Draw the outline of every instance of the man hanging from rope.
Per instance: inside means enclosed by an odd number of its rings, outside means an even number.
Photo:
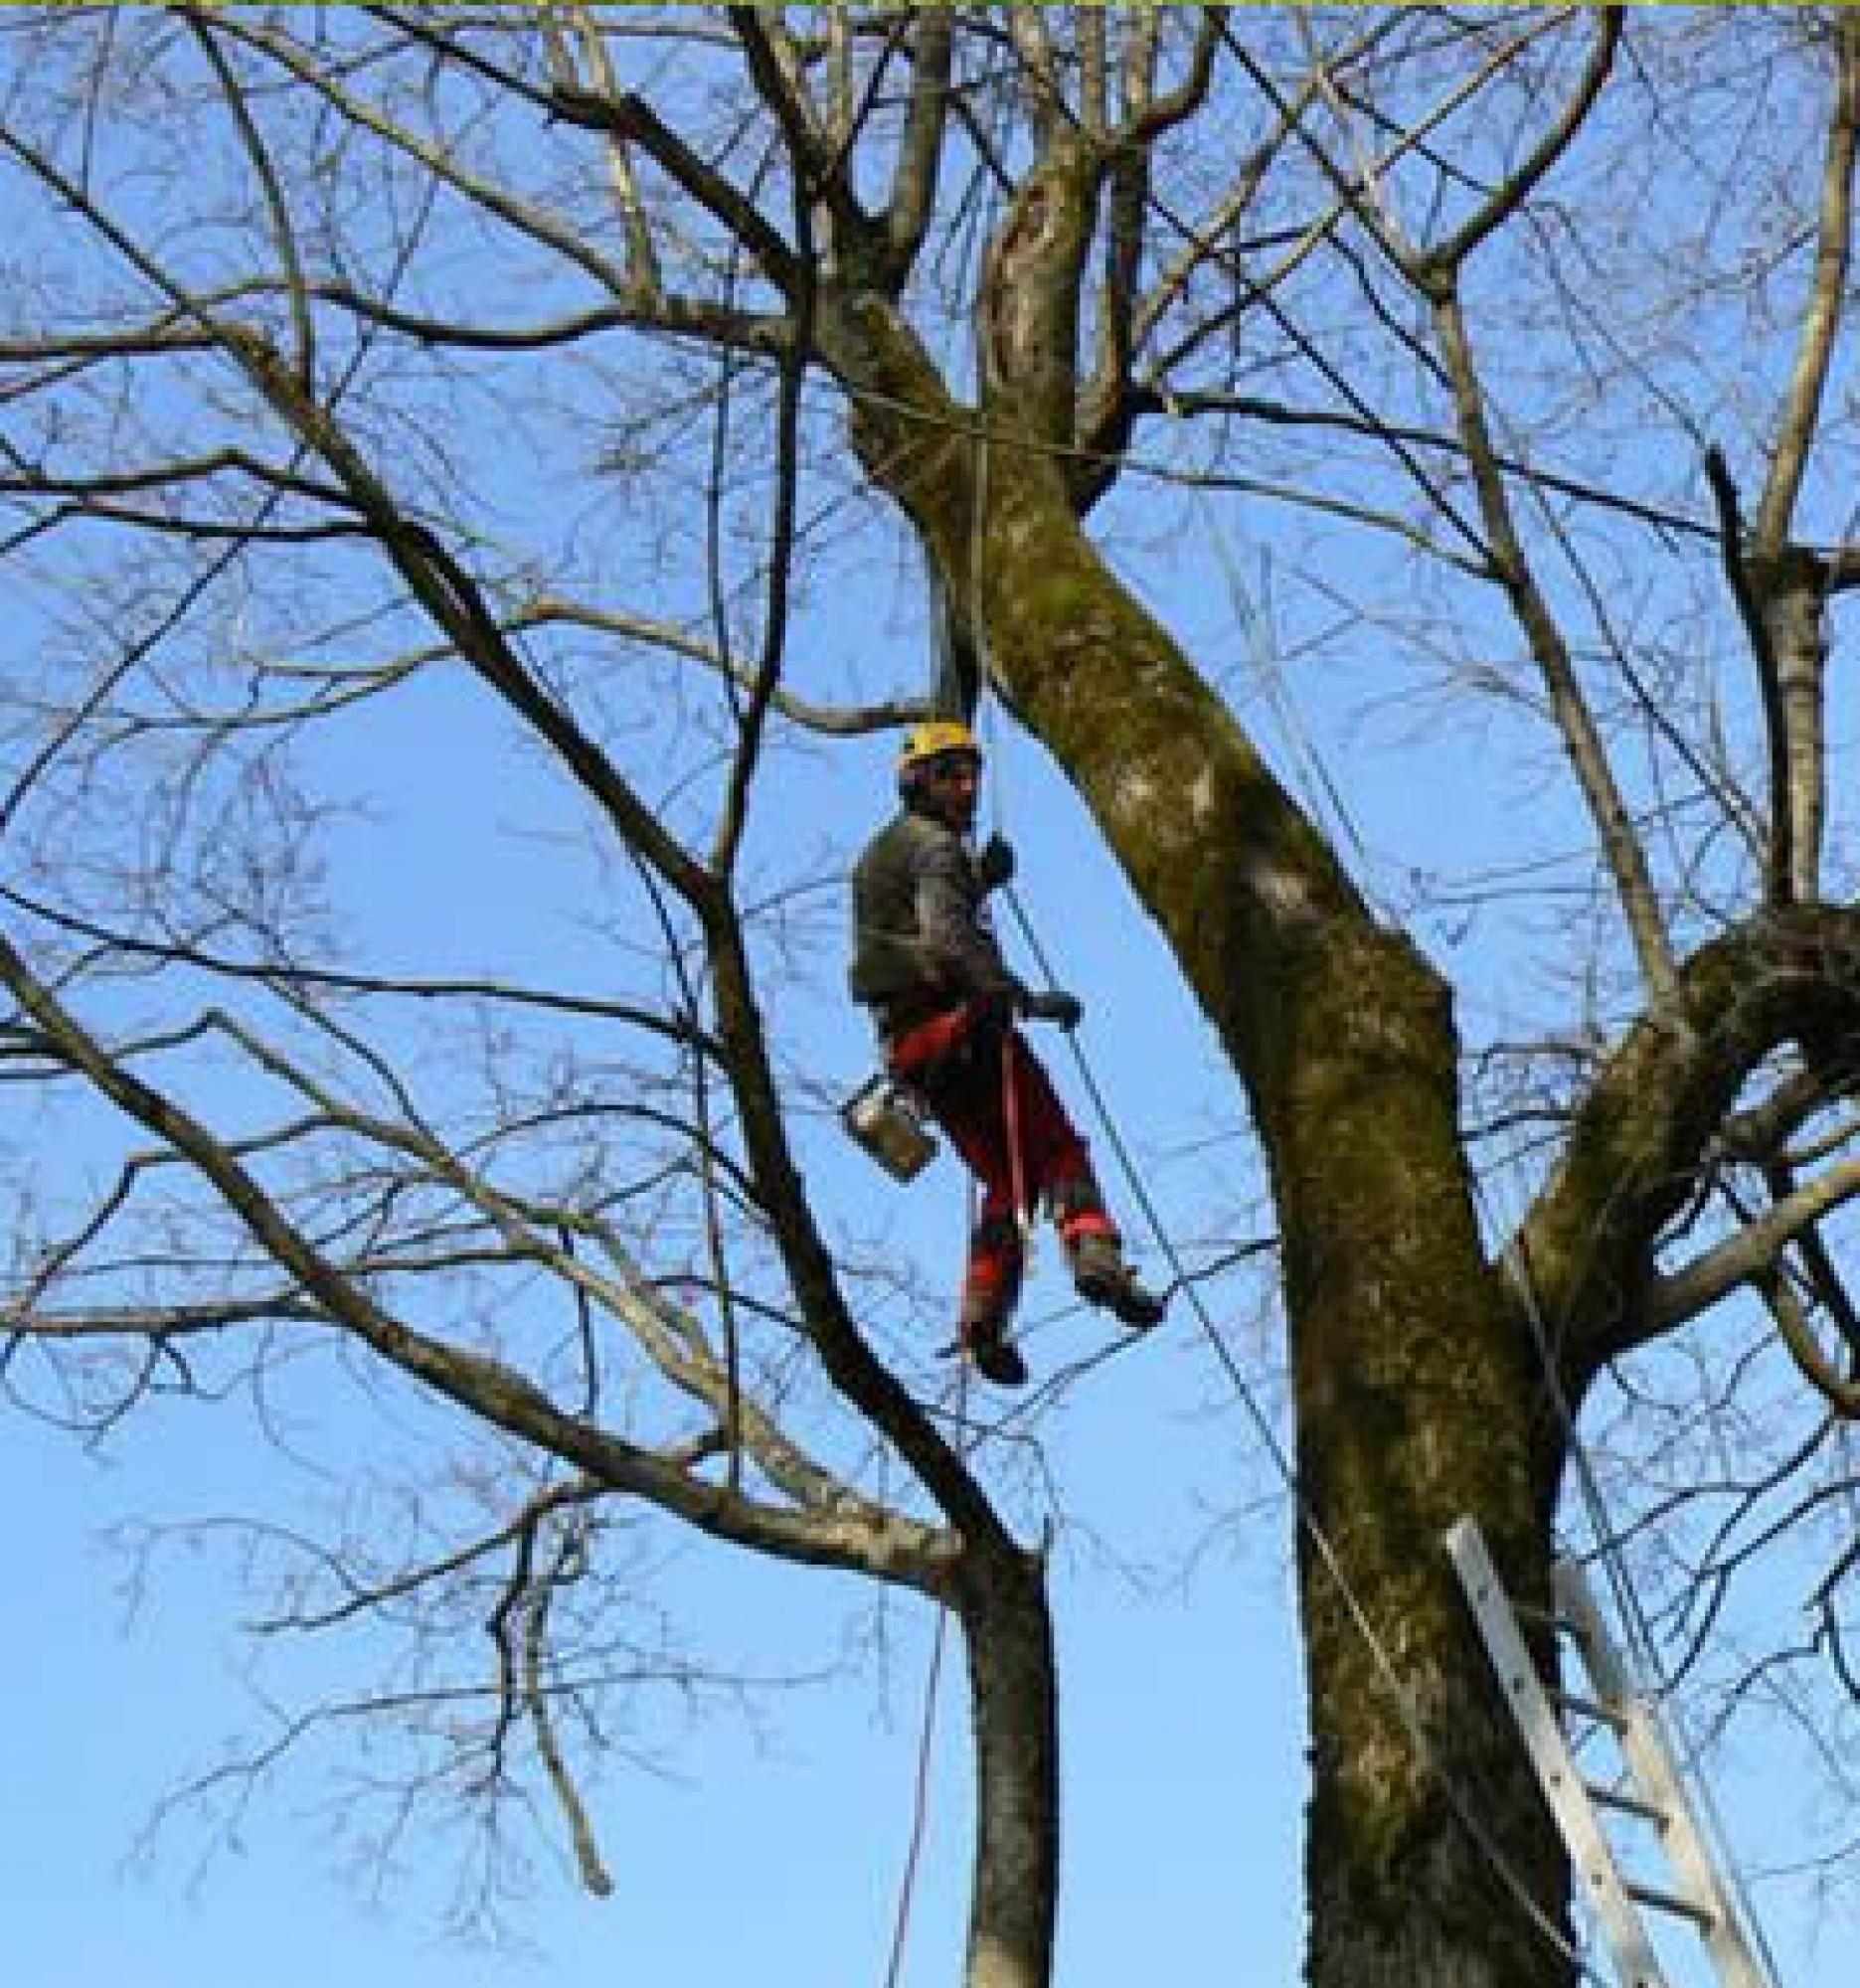
[[[1004,1387],[1024,1384],[1028,1369],[1008,1335],[1023,1269],[1023,1226],[1044,1206],[1060,1231],[1078,1293],[1134,1329],[1152,1326],[1163,1316],[1163,1301],[1140,1284],[1123,1258],[1119,1234],[1105,1210],[1085,1142],[1073,1126],[1042,1065],[1015,1026],[1017,1016],[1076,1028],[1083,1008],[1071,993],[1031,991],[1007,969],[984,901],[1013,875],[1013,852],[997,835],[976,855],[969,844],[979,793],[981,748],[967,725],[939,722],[916,726],[905,738],[897,772],[902,811],[869,843],[854,872],[855,952],[850,978],[853,997],[873,1010],[889,1072],[920,1094],[983,1189],[960,1301],[959,1340],[979,1373]]]

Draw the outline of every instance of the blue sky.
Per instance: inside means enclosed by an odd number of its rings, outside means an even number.
[[[129,1977],[145,1988],[232,1988],[258,1968],[275,1988],[322,1987],[334,1971],[359,1984],[593,1984],[648,1971],[700,1983],[757,1974],[772,1983],[881,1980],[909,1828],[929,1650],[923,1610],[891,1610],[886,1661],[825,1687],[774,1694],[758,1735],[730,1717],[666,1726],[667,1777],[609,1774],[594,1805],[615,1895],[589,1900],[561,1858],[539,1862],[533,1892],[509,1915],[537,1951],[500,1955],[440,1938],[457,1844],[412,1845],[378,1904],[327,1827],[313,1770],[284,1775],[240,1823],[238,1851],[204,1845],[197,1820],[174,1819],[145,1854],[137,1848],[151,1809],[256,1716],[211,1556],[174,1552],[138,1607],[128,1604],[128,1563],[99,1536],[158,1512],[178,1521],[220,1510],[245,1477],[276,1468],[224,1414],[196,1408],[107,1465],[80,1460],[60,1438],[15,1428],[0,1463],[0,1489],[34,1521],[8,1529],[5,1579],[26,1604],[0,1658],[0,1687],[17,1715],[8,1803],[0,1820],[0,1897],[8,1901],[8,1988],[103,1988]],[[1171,1956],[1170,1979],[1219,1982],[1243,1952],[1249,1980],[1292,1979],[1299,1932],[1295,1883],[1300,1744],[1277,1507],[1225,1527],[1192,1574],[1177,1574],[1159,1499],[1172,1490],[1170,1423],[1157,1420],[1157,1378],[1173,1382],[1181,1424],[1213,1380],[1192,1346],[1157,1340],[1110,1363],[1056,1444],[1074,1479],[1097,1480],[1103,1550],[1133,1564],[1115,1571],[1076,1544],[1065,1558],[1085,1564],[1059,1582],[1068,1808],[1062,1980],[1122,1982]],[[906,1982],[953,1979],[965,1908],[966,1796],[959,1654],[946,1657],[927,1843]],[[858,1624],[864,1598],[840,1581],[733,1561],[709,1571],[746,1626],[816,1607],[818,1631],[798,1639],[824,1665]]]
[[[543,1978],[562,1988],[646,1970],[687,1980],[881,1981],[910,1826],[930,1646],[928,1612],[893,1599],[880,1618],[856,1584],[685,1543],[671,1549],[662,1579],[725,1662],[829,1681],[768,1692],[751,1719],[655,1699],[636,1740],[653,1768],[614,1767],[590,1786],[596,1829],[617,1889],[604,1903],[581,1892],[553,1813],[530,1840],[531,1886],[502,1912],[512,1943],[501,1951],[444,1932],[472,1848],[460,1833],[413,1834],[382,1867],[343,1830],[329,1775],[348,1737],[281,1769],[245,1808],[233,1833],[185,1805],[148,1835],[161,1803],[289,1707],[366,1680],[367,1640],[253,1660],[235,1535],[172,1540],[141,1569],[144,1527],[185,1529],[239,1511],[285,1525],[324,1509],[332,1470],[377,1468],[369,1444],[397,1424],[318,1385],[292,1399],[281,1447],[254,1423],[250,1403],[171,1403],[130,1418],[96,1454],[17,1416],[0,1451],[0,1494],[37,1521],[10,1531],[0,1572],[35,1626],[0,1643],[0,1690],[24,1713],[0,1829],[0,1895],[9,1912],[7,1988],[232,1988],[258,1967],[276,1988],[346,1976],[361,1988],[485,1988]],[[1061,1980],[1120,1982],[1171,1955],[1174,1979],[1217,1982],[1240,1951],[1261,1980],[1293,1978],[1301,1930],[1296,1874],[1303,1787],[1283,1504],[1220,1371],[1184,1318],[1096,1368],[1047,1413],[1042,1435],[1078,1523],[1058,1548],[1067,1819]],[[1175,1208],[1204,1210],[1232,1190],[1232,1108],[1209,1119],[1206,1039],[1151,934],[1128,923],[1124,888],[1036,756],[991,721],[1003,764],[995,788],[1023,854],[1022,895],[1063,977],[1088,996],[1087,1047],[1120,1103],[1121,1126]],[[544,797],[508,790],[488,820],[476,804],[496,747],[470,704],[441,689],[341,733],[342,776],[388,798],[334,841],[337,865],[376,882],[352,909],[368,955],[469,972],[488,942],[472,911],[552,826]],[[914,1899],[907,1984],[953,1979],[964,1929],[968,1854],[964,1683],[953,1644],[944,1666],[926,1854]],[[947,1157],[906,1194],[821,1130],[807,1137],[809,1179],[953,1278],[965,1217],[960,1179]],[[1108,1335],[1070,1306],[1051,1243],[1038,1247],[1025,1324],[1038,1373],[1101,1351]],[[816,815],[796,825],[830,843],[889,807],[888,746],[862,747],[843,791],[806,772]],[[515,895],[570,981],[598,970],[567,884],[557,905]],[[825,1060],[850,1079],[870,1056],[863,1021],[832,997],[821,1005]],[[441,735],[445,776],[395,788],[392,777]],[[1099,910],[1086,919],[1047,887],[1062,876]],[[1062,1087],[1078,1099],[1075,1073],[1049,1037]]]
[[[635,1975],[843,1988],[881,1983],[908,1833],[930,1641],[927,1612],[830,1578],[668,1540],[654,1565],[659,1595],[717,1660],[816,1683],[771,1685],[744,1716],[713,1698],[652,1693],[589,1795],[615,1894],[602,1904],[579,1890],[552,1813],[525,1839],[531,1877],[506,1910],[514,1951],[460,1943],[445,1930],[472,1869],[470,1833],[437,1816],[382,1855],[344,1828],[343,1779],[408,1762],[351,1726],[274,1774],[230,1832],[186,1808],[144,1841],[163,1800],[300,1706],[374,1678],[387,1644],[286,1639],[254,1670],[231,1511],[302,1523],[406,1447],[451,1461],[436,1420],[406,1401],[363,1409],[342,1375],[318,1371],[267,1425],[248,1398],[140,1411],[96,1453],[15,1414],[0,1445],[0,1588],[13,1602],[0,1648],[0,1698],[14,1713],[0,1827],[1,1988],[326,1988],[333,1974],[354,1988],[602,1988]],[[1302,1747],[1283,1488],[1192,1321],[1180,1310],[1165,1331],[1081,1375],[1046,1415],[1041,1436],[1068,1513],[1057,1556],[1066,1798],[1062,1988],[1286,1988],[1298,1975]],[[1285,620],[1254,627],[1195,529],[1207,513],[1134,482],[1103,528],[1132,581],[1233,694],[1276,764],[1337,831],[1311,754],[1341,773],[1378,902],[1399,903],[1418,869],[1538,851],[1568,822],[1555,778],[1516,785],[1487,718],[1404,702],[1405,558],[1392,562],[1396,667],[1381,623],[1347,628],[1347,587],[1302,597],[1271,553],[1281,514],[1241,506],[1233,527],[1247,583]],[[332,726],[316,771],[371,803],[328,838],[346,935],[364,960],[440,975],[508,965],[593,989],[624,963],[623,885],[587,854],[587,820],[523,771],[485,703],[442,673]],[[1023,859],[1023,892],[1064,980],[1088,999],[1086,1042],[1172,1227],[1188,1245],[1254,1234],[1263,1220],[1241,1100],[1163,953],[1062,783],[996,714],[1000,800]],[[509,445],[520,366],[509,364],[510,403],[464,398],[459,486],[486,501],[488,554],[523,572],[533,523],[545,567],[656,605],[653,580],[703,594],[698,525],[667,503],[649,552],[627,539],[632,489],[589,455],[609,381],[564,389],[564,422],[519,463]],[[801,682],[869,693],[913,686],[927,650],[920,599],[893,545],[833,546],[830,511],[795,651]],[[889,802],[886,742],[873,740],[775,772],[761,851],[778,883],[810,861],[818,931],[838,934],[839,866]],[[963,1193],[947,1160],[907,1195],[878,1181],[823,1123],[801,1133],[809,1176],[840,1231],[894,1236],[901,1254],[953,1281]],[[967,1860],[962,1679],[950,1652],[907,1984],[940,1988],[957,1977]],[[1526,1006],[1510,968],[1570,943],[1509,928],[1506,911],[1428,920],[1422,936],[1463,975],[1476,1035]],[[838,999],[838,940],[802,946],[789,1048],[843,1083],[867,1068],[864,1024]],[[1777,1857],[1812,1797],[1747,1748],[1721,1788],[1732,1839],[1754,1863]],[[1049,1245],[1029,1296],[1030,1354],[1043,1376],[1103,1348],[1104,1330],[1068,1309]],[[1772,1917],[1787,1988],[1851,1988],[1839,1917],[1817,1947],[1789,1905]],[[1221,1312],[1248,1369],[1269,1390],[1275,1342],[1238,1284]],[[50,1118],[0,1133],[0,1164],[38,1147],[83,1165],[73,1125]],[[1304,547],[1305,573],[1355,580],[1363,540],[1327,526]],[[541,475],[575,470],[586,509],[551,542]],[[646,775],[670,727],[648,695],[627,709]],[[1026,1510],[1021,1446],[1001,1437],[981,1465]],[[1304,718],[1287,728],[1258,670],[1281,652]],[[182,1529],[138,1583],[134,1539],[149,1524]],[[462,1638],[460,1674],[480,1679],[489,1651]],[[1456,625],[1480,660],[1478,609]]]
[[[0,1815],[0,1891],[9,1918],[7,1988],[236,1988],[259,1968],[272,1988],[324,1988],[333,1972],[364,1988],[497,1988],[533,1980],[579,1988],[649,1972],[699,1984],[757,1975],[775,1984],[882,1983],[908,1837],[929,1650],[926,1612],[892,1603],[878,1622],[854,1584],[694,1547],[667,1566],[668,1592],[762,1667],[832,1680],[769,1693],[754,1720],[668,1708],[634,1736],[663,1771],[618,1766],[592,1787],[596,1828],[617,1889],[598,1903],[577,1885],[548,1816],[525,1895],[509,1902],[510,1948],[459,1942],[444,1931],[469,1847],[454,1835],[415,1835],[382,1867],[336,1829],[325,1752],[279,1773],[241,1817],[236,1844],[185,1811],[144,1840],[162,1798],[216,1760],[228,1736],[262,1731],[275,1673],[255,1684],[235,1627],[247,1607],[228,1578],[230,1542],[163,1551],[143,1590],[119,1530],[255,1508],[282,1518],[319,1490],[233,1408],[171,1404],[93,1456],[16,1417],[0,1457],[0,1494],[22,1521],[7,1529],[2,1574],[19,1607],[0,1651],[0,1691],[16,1713],[9,1801]],[[1060,1544],[1058,1592],[1067,1805],[1060,1980],[1076,1988],[1163,1978],[1190,1988],[1293,1982],[1298,1975],[1302,1726],[1292,1639],[1285,1505],[1252,1428],[1186,1313],[1094,1371],[1050,1413],[1044,1436],[1077,1522]],[[1062,970],[1095,1004],[1085,1038],[1173,1222],[1221,1201],[1231,1152],[1190,1150],[1180,1130],[1206,1108],[1197,1032],[1149,939],[1123,922],[1045,916],[1055,874],[1112,901],[1120,888],[1024,746],[1002,739],[1027,898]],[[954,1647],[945,1660],[925,1856],[904,1982],[927,1988],[955,1979],[963,1926],[967,1850],[962,1679]],[[1098,1349],[1103,1334],[1066,1308],[1050,1248],[1039,1256],[1027,1319],[1038,1372]],[[888,1209],[918,1247],[954,1249],[961,1190],[946,1159]],[[1731,1792],[1727,1820],[1746,1844],[1775,1828],[1758,1778]],[[1845,1988],[1790,1928],[1785,1988]],[[293,1690],[353,1684],[341,1656],[310,1654],[285,1666]],[[324,1428],[304,1409],[305,1453],[367,1435]],[[1245,1320],[1229,1320],[1251,1369],[1262,1371]],[[1677,1988],[1706,1980],[1680,1946]],[[882,1643],[884,1656],[847,1666],[848,1648]]]
[[[199,1524],[238,1509],[290,1524],[400,1423],[311,1390],[280,1449],[241,1405],[170,1404],[126,1423],[97,1455],[16,1416],[0,1453],[0,1496],[17,1515],[0,1556],[15,1631],[0,1644],[0,1691],[18,1714],[0,1841],[10,1988],[241,1988],[258,1968],[272,1988],[323,1988],[334,1972],[361,1988],[587,1988],[647,1971],[702,1985],[757,1974],[777,1986],[883,1982],[911,1814],[930,1626],[923,1609],[891,1602],[879,1621],[853,1584],[686,1544],[667,1555],[667,1592],[716,1649],[762,1672],[830,1680],[768,1692],[751,1718],[654,1699],[627,1740],[653,1758],[591,1780],[590,1797],[615,1894],[598,1903],[578,1887],[553,1814],[526,1840],[531,1878],[502,1910],[511,1944],[495,1950],[445,1930],[474,1865],[467,1833],[412,1832],[385,1863],[344,1830],[331,1777],[374,1757],[317,1748],[272,1776],[230,1833],[184,1807],[147,1838],[159,1805],[286,1708],[365,1680],[369,1644],[292,1651],[253,1673],[231,1538],[165,1549],[140,1586],[121,1530]],[[1085,1374],[1044,1418],[1042,1437],[1072,1519],[1057,1559],[1066,1805],[1060,1982],[1078,1988],[1165,1978],[1181,1988],[1252,1988],[1298,1978],[1302,1742],[1282,1487],[1193,1321],[1180,1307],[1166,1329]],[[512,943],[556,961],[566,981],[594,985],[603,956],[571,822],[545,794],[510,785],[483,709],[441,683],[337,730],[330,770],[376,802],[331,843],[337,870],[368,885],[347,907],[364,956],[464,973]],[[1023,856],[1020,891],[1062,979],[1088,997],[1085,1045],[1178,1240],[1190,1245],[1258,1220],[1244,1123],[1207,1032],[1067,790],[1000,714],[989,714],[998,804]],[[927,1846],[904,1984],[934,1988],[955,1978],[967,1899],[963,1680],[953,1650],[945,1667]],[[804,1162],[827,1207],[953,1278],[964,1217],[960,1181],[947,1157],[908,1192],[884,1183],[824,1125],[804,1133]],[[888,746],[877,741],[847,751],[839,778],[805,764],[780,820],[798,838],[842,850],[888,807]],[[1369,846],[1450,850],[1462,822],[1409,760],[1404,781],[1357,787],[1350,805]],[[1026,1321],[1037,1374],[1101,1351],[1106,1334],[1068,1306],[1050,1245],[1038,1253]],[[837,999],[838,951],[809,961],[817,1058],[850,1082],[869,1057],[863,1022]],[[1767,1787],[1763,1758],[1724,1792],[1734,1842],[1761,1852],[1793,1835],[1793,1789]],[[1832,1954],[1786,1914],[1775,1926],[1787,1988],[1841,1988]],[[1249,1311],[1222,1320],[1269,1400],[1270,1336]],[[1216,651],[1224,594],[1173,597]],[[1695,1949],[1678,1945],[1674,1988],[1704,1988]],[[1259,709],[1264,739],[1289,767],[1295,745]],[[1062,1087],[1085,1112],[1075,1072],[1047,1037]],[[1016,1450],[1006,1442],[984,1468],[1012,1483]],[[837,931],[837,878],[816,878]],[[1100,1145],[1113,1206],[1129,1201]]]
[[[446,1930],[475,1865],[467,1832],[421,1829],[380,1860],[347,1828],[332,1782],[351,1735],[277,1771],[228,1831],[185,1806],[148,1836],[162,1802],[286,1708],[366,1679],[367,1640],[253,1666],[231,1537],[163,1549],[143,1583],[123,1529],[195,1525],[244,1510],[285,1525],[328,1497],[331,1471],[374,1469],[369,1443],[402,1424],[311,1390],[281,1450],[240,1405],[170,1404],[126,1423],[97,1454],[16,1416],[0,1453],[0,1497],[27,1521],[6,1530],[0,1576],[21,1605],[0,1651],[0,1690],[19,1716],[0,1841],[11,1988],[240,1988],[260,1967],[271,1987],[493,1988],[530,1981],[585,1988],[639,1971],[707,1984],[756,1972],[772,1984],[883,1983],[910,1824],[930,1642],[926,1611],[892,1601],[879,1618],[854,1584],[686,1544],[667,1555],[667,1592],[716,1649],[761,1672],[829,1680],[768,1692],[751,1717],[654,1698],[629,1740],[653,1758],[592,1780],[590,1797],[615,1894],[595,1902],[577,1885],[554,1814],[526,1840],[529,1884],[503,1905],[504,1948]],[[1046,1415],[1042,1437],[1073,1517],[1057,1558],[1066,1806],[1060,1982],[1098,1988],[1148,1976],[1192,1988],[1294,1982],[1299,1972],[1302,1740],[1282,1486],[1192,1318],[1180,1307],[1166,1329],[1087,1373]],[[509,785],[484,709],[442,683],[337,730],[330,770],[376,803],[332,841],[335,867],[370,887],[348,907],[365,956],[465,973],[511,942],[555,958],[566,981],[593,985],[602,960],[568,820],[546,794]],[[1059,971],[1090,1003],[1083,1041],[1179,1242],[1232,1238],[1253,1190],[1244,1126],[1206,1030],[1065,787],[994,712],[992,796],[1022,853],[1020,893]],[[903,1984],[933,1988],[956,1977],[967,1899],[963,1679],[952,1647],[943,1675],[927,1843]],[[827,1205],[953,1276],[963,1221],[962,1186],[947,1157],[909,1191],[892,1188],[822,1126],[804,1134],[804,1160]],[[841,849],[889,806],[886,745],[851,750],[841,779],[801,767],[790,832]],[[1410,779],[1357,788],[1350,804],[1370,846],[1450,847],[1461,823]],[[1102,1350],[1106,1334],[1069,1307],[1050,1245],[1038,1252],[1025,1323],[1038,1375]],[[838,953],[810,961],[818,1057],[850,1081],[867,1064],[864,1023],[837,1000]],[[1761,1851],[1792,1833],[1789,1789],[1770,1790],[1759,1758],[1725,1797],[1735,1842]],[[1796,1919],[1783,1919],[1784,1988],[1847,1988]],[[1251,1314],[1222,1312],[1224,1329],[1269,1401],[1270,1339]],[[1675,1988],[1705,1988],[1695,1948],[1674,1944]],[[1070,1061],[1048,1036],[1052,1066],[1096,1138]],[[1212,588],[1173,606],[1218,626],[1226,599]],[[1294,743],[1260,709],[1263,737],[1290,767]],[[529,865],[538,847],[557,847],[552,898]],[[493,892],[512,909],[489,926],[479,913]],[[816,879],[837,930],[836,875]],[[1129,1201],[1099,1141],[1113,1206]],[[1013,1482],[1011,1442],[991,1474]]]

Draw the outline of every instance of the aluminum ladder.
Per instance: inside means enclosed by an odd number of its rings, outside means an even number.
[[[1668,1988],[1668,1978],[1655,1956],[1643,1910],[1689,1923],[1700,1936],[1723,1988],[1778,1988],[1774,1975],[1750,1939],[1694,1809],[1657,1710],[1635,1691],[1578,1563],[1561,1559],[1553,1570],[1554,1625],[1587,1676],[1586,1692],[1567,1692],[1541,1679],[1476,1523],[1463,1517],[1449,1529],[1444,1542],[1547,1800],[1614,1962],[1620,1988]],[[1636,1827],[1656,1839],[1672,1881],[1657,1888],[1626,1872],[1616,1854],[1614,1837]],[[1609,1781],[1585,1773],[1572,1748],[1572,1727],[1606,1740],[1619,1761],[1618,1777]]]

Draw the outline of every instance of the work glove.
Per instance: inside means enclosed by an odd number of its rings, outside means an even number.
[[[974,876],[981,891],[986,895],[1009,882],[1015,874],[1016,860],[1012,847],[999,833],[992,835],[974,859]]]
[[[1054,989],[1043,991],[1024,991],[1019,998],[1020,1013],[1026,1019],[1054,1024],[1068,1032],[1077,1028],[1083,1017],[1083,1003],[1074,995],[1063,990]]]

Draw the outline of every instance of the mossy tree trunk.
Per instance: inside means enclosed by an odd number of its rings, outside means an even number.
[[[1270,1169],[1285,1260],[1284,1302],[1295,1393],[1302,1595],[1315,1789],[1307,1846],[1312,1982],[1338,1988],[1377,1983],[1522,1984],[1566,1979],[1565,1961],[1511,1902],[1494,1909],[1504,1885],[1448,1793],[1474,1790],[1480,1822],[1547,1922],[1561,1921],[1565,1877],[1520,1745],[1495,1697],[1440,1551],[1440,1534],[1460,1513],[1475,1513],[1520,1591],[1541,1594],[1547,1579],[1552,1505],[1561,1458],[1525,1322],[1507,1301],[1481,1246],[1458,1130],[1456,1037],[1447,990],[1403,936],[1379,929],[1322,845],[1174,645],[1115,581],[1077,527],[1055,476],[1034,458],[995,467],[988,517],[990,656],[1023,718],[1053,747],[1171,945],[1246,1083]]]

